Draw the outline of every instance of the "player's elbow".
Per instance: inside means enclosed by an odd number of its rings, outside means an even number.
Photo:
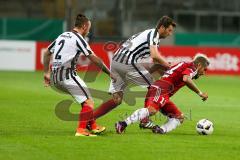
[[[43,54],[45,58],[46,57],[50,57],[51,56],[51,52],[47,49],[46,49]]]

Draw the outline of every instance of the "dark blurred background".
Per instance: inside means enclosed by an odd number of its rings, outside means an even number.
[[[240,0],[152,0],[66,0],[0,0],[0,39],[28,40],[47,41],[51,41],[57,37],[61,32],[71,29],[76,14],[82,13],[88,16],[92,22],[92,30],[89,36],[91,41],[119,41],[128,37],[131,35],[148,28],[153,28],[161,16],[167,15],[173,18],[178,24],[175,35],[163,42],[163,44],[174,45],[213,45],[240,46]]]

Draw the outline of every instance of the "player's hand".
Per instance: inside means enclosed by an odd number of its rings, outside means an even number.
[[[163,64],[164,70],[169,70],[171,67],[171,62],[166,62]]]
[[[206,101],[208,99],[208,95],[209,94],[205,93],[200,92],[199,95],[202,99],[204,101]]]
[[[114,74],[110,74],[110,78],[111,78],[113,82],[116,82],[117,78]]]
[[[50,73],[44,73],[44,86],[47,87],[50,85]]]
[[[171,62],[168,62],[165,66],[167,71],[168,70],[170,69],[172,65]]]

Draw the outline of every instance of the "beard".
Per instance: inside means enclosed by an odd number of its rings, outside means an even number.
[[[159,35],[160,40],[161,39],[165,39],[167,37],[163,35]]]

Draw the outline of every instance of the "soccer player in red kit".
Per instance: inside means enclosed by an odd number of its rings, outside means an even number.
[[[205,74],[206,70],[209,65],[209,60],[206,55],[201,54],[197,54],[194,58],[192,62],[186,63],[188,62],[181,62],[173,66],[165,73],[161,79],[156,81],[152,84],[148,90],[145,101],[145,107],[137,110],[130,116],[123,121],[120,121],[115,124],[116,132],[120,134],[123,133],[126,127],[131,124],[144,119],[149,116],[151,116],[155,114],[159,111],[168,117],[168,121],[161,126],[156,125],[152,129],[153,133],[165,134],[173,130],[183,122],[184,118],[183,114],[178,108],[169,98],[174,95],[179,89],[186,85],[190,89],[196,93],[204,101],[208,99],[208,94],[202,92],[196,85],[193,81],[193,79],[196,79]]]

